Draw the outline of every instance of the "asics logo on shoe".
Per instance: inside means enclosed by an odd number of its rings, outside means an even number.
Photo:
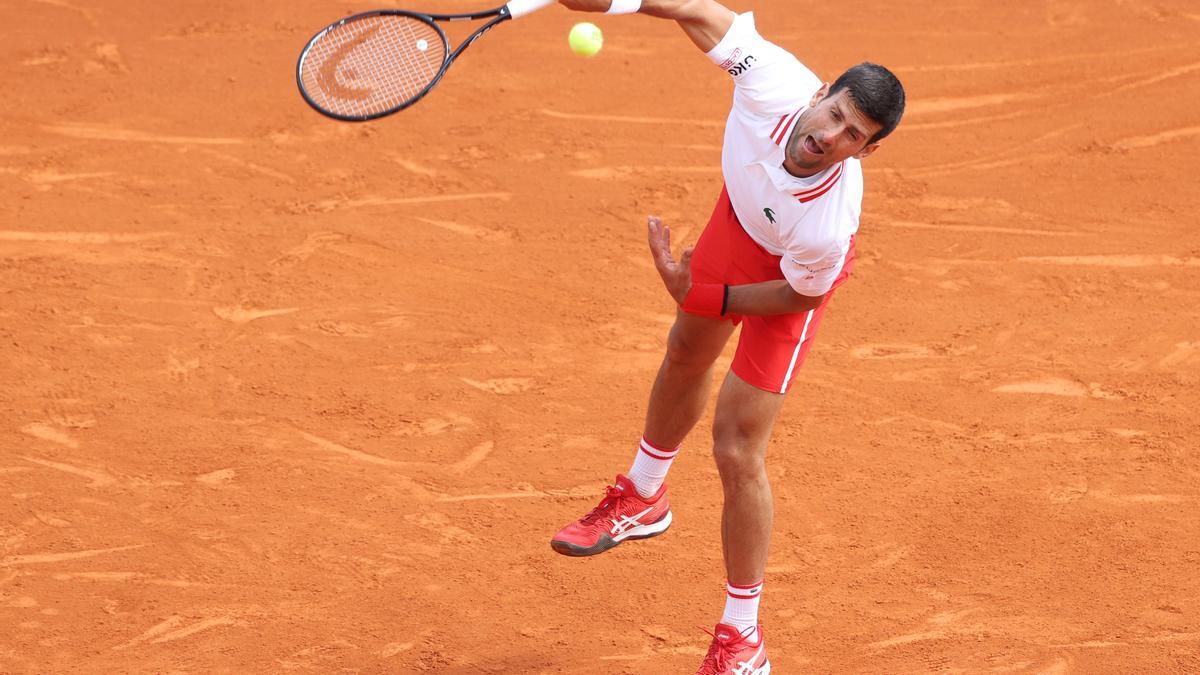
[[[615,520],[610,532],[613,536],[618,536],[631,528],[643,525],[638,519],[647,515],[653,510],[653,506],[631,517],[629,516],[621,516],[619,520]]]
[[[732,675],[764,675],[770,672],[768,666],[764,664],[758,668],[753,665],[761,656],[763,652],[763,645],[760,644],[759,649],[749,661],[739,661],[737,667],[732,671]]]

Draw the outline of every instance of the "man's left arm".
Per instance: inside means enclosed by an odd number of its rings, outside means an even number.
[[[820,306],[824,296],[808,296],[797,293],[786,280],[775,280],[750,284],[729,286],[725,303],[726,314],[734,314],[764,316],[801,313],[815,309]]]
[[[807,312],[818,307],[825,296],[807,296],[796,292],[786,280],[775,280],[741,285],[727,286],[720,284],[693,284],[690,267],[693,248],[685,249],[677,262],[672,255],[670,248],[670,230],[659,218],[652,216],[648,220],[648,239],[655,266],[670,294],[685,311],[715,317],[731,314],[766,316]]]

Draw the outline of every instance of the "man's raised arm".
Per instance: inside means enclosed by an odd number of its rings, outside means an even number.
[[[696,46],[702,51],[706,53],[713,49],[728,32],[736,15],[730,10],[714,0],[642,0],[638,12],[652,16],[676,21]],[[561,4],[571,10],[589,12],[608,12],[616,1],[617,9],[627,12],[638,3],[632,0],[632,5],[628,4],[630,0],[560,0]]]

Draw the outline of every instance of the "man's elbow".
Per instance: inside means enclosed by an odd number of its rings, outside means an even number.
[[[794,313],[808,312],[820,306],[826,294],[815,296],[805,295],[797,292],[789,286],[787,290],[790,295],[789,301]]]
[[[641,12],[657,17],[683,21],[694,19],[702,14],[705,8],[713,0],[644,0]]]

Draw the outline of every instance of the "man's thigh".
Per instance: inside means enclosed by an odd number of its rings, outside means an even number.
[[[717,320],[687,313],[679,309],[669,335],[667,353],[668,359],[708,365],[719,357],[735,327],[729,320]]]
[[[748,316],[743,320],[742,329],[734,359],[732,369],[742,380],[760,389],[777,394],[787,393],[814,342],[814,337],[834,292],[830,291],[817,308],[804,313],[764,317],[758,316]]]

